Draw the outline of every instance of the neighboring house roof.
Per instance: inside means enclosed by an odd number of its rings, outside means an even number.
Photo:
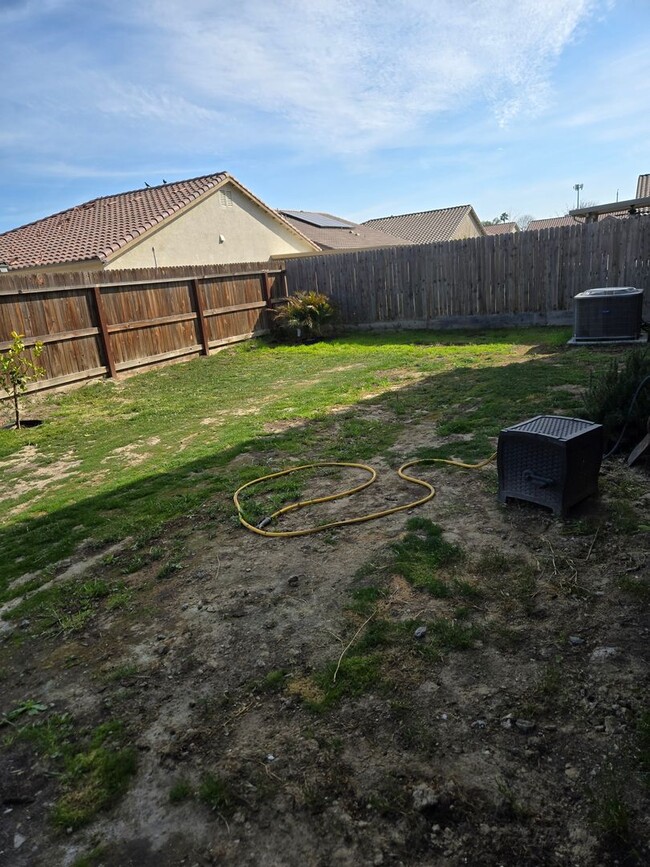
[[[315,243],[322,249],[354,249],[386,246],[405,245],[412,243],[404,239],[387,233],[375,228],[351,222],[324,212],[294,211],[279,209],[280,214],[297,229]]]
[[[528,223],[527,230],[536,230],[560,227],[579,224],[583,221],[577,220],[570,216],[563,216],[559,217],[556,217],[544,219],[532,220]]]
[[[490,225],[484,225],[484,230],[488,236],[497,235],[508,234],[517,232],[520,230],[516,222],[504,222]]]
[[[639,175],[637,185],[636,198],[641,198],[650,197],[650,174],[642,174],[644,175]]]
[[[472,206],[468,205],[459,206],[409,214],[400,215],[378,218],[365,221],[363,225],[391,233],[415,243],[428,243],[452,240],[464,219],[469,216],[476,226],[478,235],[484,235],[485,231]]]
[[[232,184],[293,233],[301,233],[226,172],[214,174],[98,198],[76,206],[0,235],[0,261],[6,262],[10,270],[32,267],[94,261],[104,262],[127,245],[205,195],[228,183]]]

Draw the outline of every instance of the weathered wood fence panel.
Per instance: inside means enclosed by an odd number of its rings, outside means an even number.
[[[386,248],[291,258],[285,262],[289,292],[316,290],[330,295],[339,307],[344,324],[363,326],[418,325],[424,327],[520,322],[540,323],[571,321],[574,295],[591,288],[609,286],[633,286],[644,289],[644,318],[650,320],[650,218],[645,216],[620,220],[610,219],[595,223],[443,243]]]
[[[387,327],[410,326],[431,327],[570,322],[574,295],[597,286],[633,286],[645,289],[644,318],[650,321],[650,217],[640,217],[437,244],[404,246],[300,257],[281,263],[250,263],[238,265],[176,268],[64,274],[0,275],[0,350],[7,347],[12,329],[26,335],[28,346],[40,339],[45,346],[41,362],[48,376],[29,390],[35,390],[122,372],[210,352],[213,348],[266,332],[270,325],[270,311],[278,299],[298,291],[313,290],[327,293],[337,304],[346,325]]]
[[[268,263],[252,265],[211,267],[206,275],[205,268],[169,269],[165,272],[149,269],[124,272],[90,272],[61,275],[0,276],[0,351],[9,345],[11,330],[24,334],[27,347],[39,341],[45,345],[39,362],[47,372],[47,377],[29,387],[33,391],[107,375],[112,376],[134,369],[208,353],[214,348],[268,332],[273,305],[287,293],[282,267],[269,268]]]

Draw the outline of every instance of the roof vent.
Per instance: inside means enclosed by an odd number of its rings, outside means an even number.
[[[574,335],[569,344],[631,342],[646,342],[647,335],[641,333],[642,324],[643,290],[631,287],[593,288],[580,293],[574,297]]]

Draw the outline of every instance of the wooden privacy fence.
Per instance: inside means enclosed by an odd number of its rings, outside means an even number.
[[[417,326],[422,327],[558,323],[571,321],[574,295],[590,288],[609,286],[633,286],[644,289],[645,318],[650,320],[650,216],[620,220],[610,219],[596,223],[431,244],[393,247],[288,259],[286,265],[289,292],[321,291],[335,300],[345,324],[360,326]]]
[[[268,332],[273,305],[290,292],[312,290],[324,292],[337,303],[346,326],[410,327],[480,326],[570,321],[574,295],[586,289],[603,286],[633,286],[644,289],[644,317],[650,320],[650,217],[641,217],[436,244],[405,246],[293,258],[270,269],[268,263],[114,272],[91,272],[72,274],[0,275],[0,350],[7,348],[12,329],[25,335],[27,347],[40,340],[45,346],[40,361],[48,376],[30,387],[30,391],[133,370],[209,352],[217,347]]]
[[[258,270],[237,270],[219,273],[190,273],[206,269],[173,269],[185,272],[184,276],[160,277],[161,272],[130,272],[128,282],[109,272],[68,275],[65,281],[58,275],[17,278],[10,274],[0,280],[0,350],[8,347],[11,330],[24,334],[27,348],[39,340],[45,345],[39,364],[45,368],[48,377],[31,385],[29,390],[34,391],[103,376],[115,377],[119,373],[201,354],[207,355],[214,348],[265,333],[270,329],[270,313],[278,300],[286,296],[284,271],[256,265]],[[63,285],[40,285],[49,282]],[[80,281],[71,285],[70,278]],[[138,273],[141,279],[132,279]]]

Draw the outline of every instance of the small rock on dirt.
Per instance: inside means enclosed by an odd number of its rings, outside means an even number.
[[[595,649],[592,653],[590,659],[591,663],[603,663],[617,656],[620,650],[616,647],[608,646],[603,646]]]
[[[534,721],[523,719],[515,719],[515,725],[518,730],[524,733],[527,733],[533,731],[536,725]]]
[[[438,796],[432,788],[426,784],[419,784],[413,791],[412,796],[414,809],[420,811],[437,805],[439,800]]]

